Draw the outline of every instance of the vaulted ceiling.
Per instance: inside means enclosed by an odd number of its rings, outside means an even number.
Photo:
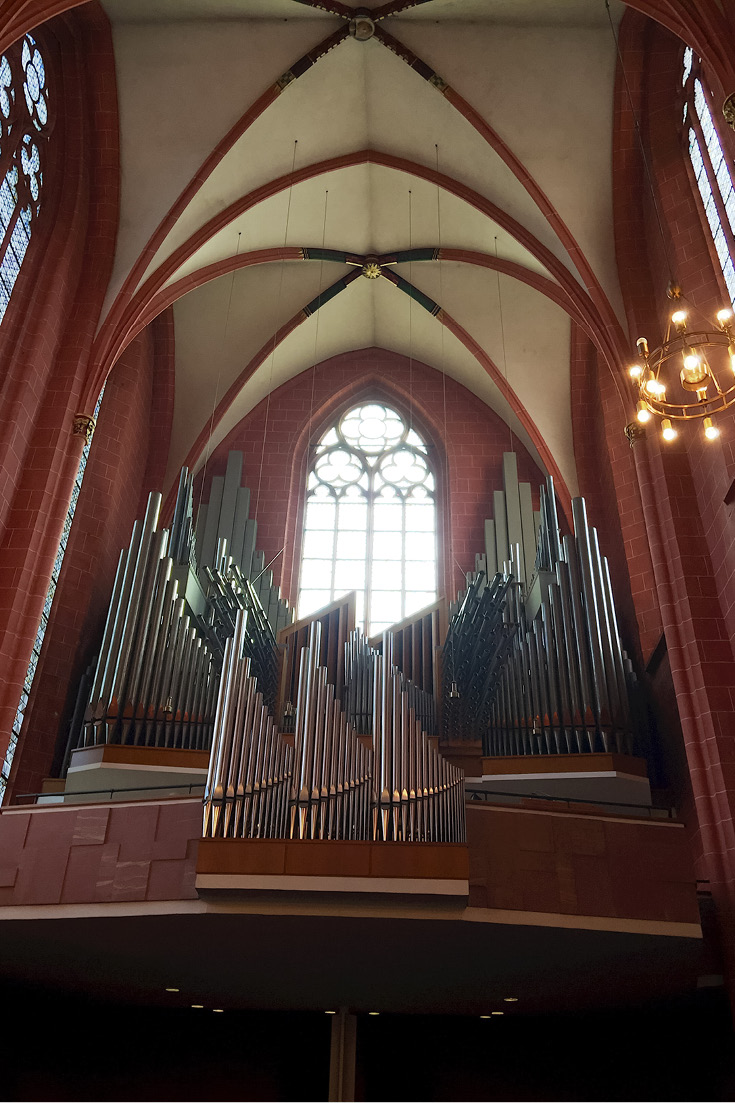
[[[458,380],[509,423],[544,468],[559,471],[571,493],[577,489],[570,406],[570,320],[620,343],[623,319],[612,232],[612,118],[616,46],[603,0],[432,0],[378,20],[365,42],[349,34],[349,17],[358,4],[310,0],[103,0],[113,27],[120,115],[122,180],[121,219],[115,263],[97,343],[113,356],[123,337],[174,303],[176,358],[175,415],[167,478],[170,485],[183,461],[197,466],[214,410],[212,447],[272,389],[313,364],[345,351],[375,346],[413,356]],[[366,256],[379,258],[374,279],[362,274]],[[612,2],[612,22],[617,25],[624,5]],[[390,6],[362,3],[364,11]]]

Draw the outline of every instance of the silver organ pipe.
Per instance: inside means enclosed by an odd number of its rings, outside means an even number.
[[[279,734],[272,716],[250,672],[251,660],[243,655],[248,613],[241,609],[237,614],[234,636],[227,641],[216,711],[214,737],[204,799],[204,835],[212,837],[238,837],[261,838],[282,837],[288,805],[289,783],[293,766],[293,751]]]
[[[293,737],[278,734],[272,715],[255,689],[248,658],[242,656],[245,611],[238,612],[234,638],[227,643],[216,713],[214,738],[205,797],[204,836],[457,842],[464,840],[464,796],[462,771],[444,761],[415,713],[413,688],[392,662],[391,633],[384,634],[382,655],[359,632],[353,631],[345,645],[344,709],[327,677],[327,668],[319,663],[322,627],[318,619],[311,624],[308,641],[300,650]],[[370,717],[372,731],[357,733],[350,716]]]
[[[480,572],[468,577],[469,585],[454,614],[443,651],[445,732],[451,738],[481,739],[487,755],[558,754],[604,752],[633,753],[634,739],[629,696],[636,680],[620,640],[607,560],[601,555],[596,531],[589,526],[583,498],[572,500],[575,533],[559,539],[552,479],[541,490],[541,523],[538,540],[537,575],[526,588],[509,576],[498,575],[486,583]],[[457,695],[448,693],[448,683],[457,683]]]
[[[218,537],[213,565],[203,564],[197,572],[192,504],[193,479],[186,468],[182,469],[171,529],[158,528],[161,494],[150,494],[144,519],[134,523],[130,545],[121,552],[100,651],[90,685],[85,681],[85,702],[75,710],[65,762],[74,748],[109,743],[209,751],[225,641],[234,632],[238,610],[248,610],[243,648],[251,660],[251,673],[272,712],[278,686],[278,665],[274,629],[254,588],[228,553],[228,540],[233,534],[242,557],[249,491],[239,487],[241,456],[233,454],[228,495],[231,517],[221,509],[216,518],[226,534]],[[280,597],[278,616],[284,624],[292,614]]]
[[[435,653],[446,608],[441,601],[371,642],[354,628],[354,596],[338,600],[312,619],[286,625],[292,614],[264,574],[251,583],[247,571],[263,572],[263,553],[254,553],[254,523],[247,519],[249,492],[240,486],[241,457],[232,453],[222,487],[213,486],[197,569],[191,503],[193,478],[183,470],[171,531],[158,528],[161,495],[151,494],[144,519],[134,525],[129,547],[121,552],[97,665],[84,681],[85,711],[78,702],[70,747],[114,743],[151,747],[211,750],[205,802],[205,834],[222,836],[399,841],[460,841],[465,837],[463,776],[437,752],[437,728],[446,742],[481,738],[487,755],[568,754],[601,751],[632,753],[634,743],[630,700],[636,677],[620,642],[608,567],[580,498],[573,502],[575,535],[559,536],[553,482],[541,488],[539,515],[532,514],[529,487],[519,490],[520,525],[513,505],[511,530],[482,556],[452,612],[440,662]],[[535,576],[529,576],[534,516],[540,516]],[[518,489],[512,463],[506,465],[506,498]],[[505,573],[486,574],[488,562],[504,563]],[[497,537],[502,517],[488,528]],[[283,654],[279,673],[276,631]],[[437,705],[439,668],[443,689]]]
[[[210,743],[215,688],[219,669],[218,655],[210,640],[203,639],[185,611],[185,601],[178,596],[178,581],[171,578],[175,563],[169,552],[169,530],[157,528],[161,497],[151,493],[143,523],[136,522],[129,547],[121,553],[99,657],[78,742],[80,746],[110,743],[206,750]]]

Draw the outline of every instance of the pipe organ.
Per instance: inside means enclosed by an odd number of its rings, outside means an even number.
[[[151,747],[209,750],[213,723],[226,641],[233,635],[239,609],[248,612],[242,647],[250,662],[251,674],[271,711],[275,709],[278,687],[278,662],[274,630],[292,619],[293,613],[272,583],[272,572],[263,571],[263,552],[254,552],[255,522],[248,519],[249,491],[239,486],[242,472],[242,453],[230,453],[226,477],[214,482],[210,503],[201,507],[196,532],[193,523],[193,478],[186,468],[182,470],[170,529],[159,528],[161,494],[150,494],[144,521],[135,523],[129,547],[121,552],[97,665],[82,681],[70,733],[66,762],[74,748],[113,743]],[[200,533],[199,545],[202,558],[198,560],[195,543]]]
[[[161,494],[150,494],[144,521],[135,523],[129,548],[121,553],[99,657],[78,745],[89,746],[105,743],[129,743],[135,745],[203,749],[210,745],[217,681],[219,644],[213,633],[202,629],[178,592],[174,558],[168,554],[170,532],[158,528]]]
[[[393,661],[418,693],[414,706],[428,734],[438,736],[436,708],[441,678],[441,643],[447,632],[447,609],[445,599],[440,599],[431,605],[391,627]],[[370,639],[370,645],[382,652],[382,636]]]
[[[596,531],[588,525],[584,498],[573,499],[574,534],[560,538],[556,522],[553,483],[550,477],[542,490],[536,574],[528,588],[510,574],[498,574],[490,581],[482,570],[475,572],[452,618],[443,651],[444,692],[443,705],[445,735],[453,739],[482,739],[485,755],[559,754],[601,752],[633,753],[634,729],[630,700],[636,689],[635,674],[620,641],[607,561],[600,553]]]
[[[250,580],[274,635],[293,621],[293,612],[273,581],[273,573],[265,563],[264,554],[256,550],[257,520],[249,516],[251,494],[249,488],[241,486],[243,462],[242,452],[232,450],[228,455],[225,475],[212,477],[208,502],[202,502],[197,513],[195,556],[199,572],[221,568],[224,559],[239,571],[243,578]]]
[[[352,592],[326,606],[313,617],[305,618],[286,627],[279,632],[277,639],[282,653],[280,690],[281,730],[285,732],[293,732],[295,723],[295,704],[298,693],[301,650],[308,645],[312,625],[317,621],[320,625],[320,640],[319,665],[326,667],[328,681],[334,686],[339,697],[345,681],[345,650],[348,639],[355,627],[356,594]],[[357,731],[364,732],[369,729],[355,725]]]
[[[235,635],[228,645],[217,708],[214,743],[205,795],[204,836],[457,842],[464,840],[464,800],[462,772],[445,761],[423,728],[415,707],[420,693],[391,662],[391,634],[385,632],[381,656],[356,629],[346,644],[344,707],[319,660],[322,648],[322,626],[318,617],[312,621],[307,644],[301,648],[293,740],[278,733],[249,672],[249,661],[240,655],[244,616],[240,613]]]
[[[121,553],[98,661],[83,679],[68,751],[108,743],[211,752],[205,795],[204,832],[211,837],[457,842],[464,838],[463,774],[438,753],[439,742],[480,741],[486,756],[633,752],[634,729],[630,701],[636,678],[620,642],[608,568],[580,497],[573,501],[574,535],[559,536],[552,479],[541,488],[538,514],[531,509],[530,487],[518,486],[514,456],[504,456],[504,491],[495,493],[495,520],[486,523],[486,547],[449,617],[443,599],[371,641],[355,628],[355,594],[348,595],[297,624],[254,549],[255,529],[248,516],[249,492],[241,486],[242,455],[231,452],[226,470],[193,526],[193,478],[183,469],[171,529],[159,528],[160,494],[151,494],[143,521],[135,523],[129,547]]]

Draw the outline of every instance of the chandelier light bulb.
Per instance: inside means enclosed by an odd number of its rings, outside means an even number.
[[[714,423],[712,418],[708,416],[703,419],[705,437],[709,440],[714,440],[718,438],[720,434],[719,428]]]
[[[637,422],[660,425],[663,441],[673,441],[683,435],[679,420],[704,422],[703,428],[707,441],[720,438],[720,430],[713,421],[721,411],[735,406],[735,300],[714,309],[708,319],[693,307],[687,309],[680,286],[672,279],[666,293],[672,302],[667,313],[669,320],[663,341],[650,351],[645,337],[637,338],[637,355],[628,362],[626,369],[635,389]]]
[[[691,350],[687,350],[683,356],[683,368],[680,374],[681,381],[684,388],[688,390],[698,389],[705,382],[705,392],[706,390],[707,369],[701,357]]]

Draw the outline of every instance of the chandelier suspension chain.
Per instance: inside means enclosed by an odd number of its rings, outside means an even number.
[[[292,161],[286,213],[283,244],[284,254],[280,267],[279,285],[276,303],[275,324],[270,360],[268,389],[264,422],[262,447],[255,505],[255,515],[257,516],[260,504],[260,497],[270,409],[275,355],[279,328],[280,310],[286,262],[285,253],[287,243],[293,190],[295,163],[298,139],[294,139]]]
[[[503,360],[503,375],[507,388],[508,384],[508,375],[506,345],[500,279],[500,273],[497,265],[498,259],[498,242],[497,235],[494,236],[494,248],[496,263],[496,279],[499,317],[499,321],[501,336]],[[510,451],[513,452],[513,432],[511,424],[509,420],[508,425],[510,437]]]
[[[443,418],[443,427],[447,491],[449,492],[449,455],[446,387],[445,332],[446,327],[442,322],[440,339],[441,343],[440,353],[441,357]],[[442,247],[441,190],[438,181],[440,175],[438,142],[435,146],[437,181],[436,191],[437,207],[437,226],[439,261],[439,300],[442,310],[444,307],[443,262],[441,254]],[[448,519],[448,526],[450,566],[449,575],[451,579],[455,565],[453,527],[450,505],[451,496],[448,492],[447,508],[445,512]],[[452,633],[450,650],[451,668],[451,695],[458,695],[455,674],[455,639]],[[460,569],[460,577],[464,578],[464,572]],[[447,595],[447,603],[451,595]]]
[[[231,312],[235,277],[237,269],[235,265],[231,274],[227,307],[221,341],[218,369],[213,400],[206,450],[199,490],[199,499],[197,509],[197,516],[201,507],[202,499],[206,477],[208,462],[211,455],[211,445],[213,437],[213,426],[219,395],[225,351],[226,341]],[[238,232],[235,257],[239,257],[241,238],[241,232]]]
[[[319,265],[319,276],[315,330],[313,357],[313,364],[311,384],[310,405],[308,428],[309,435],[307,443],[306,458],[307,468],[309,463],[309,457],[313,448],[312,439],[312,424],[314,412],[315,392],[315,380],[317,365],[319,331],[321,316],[321,303],[323,283],[324,253],[325,249],[328,200],[329,189],[325,189],[322,236],[322,253]]]

